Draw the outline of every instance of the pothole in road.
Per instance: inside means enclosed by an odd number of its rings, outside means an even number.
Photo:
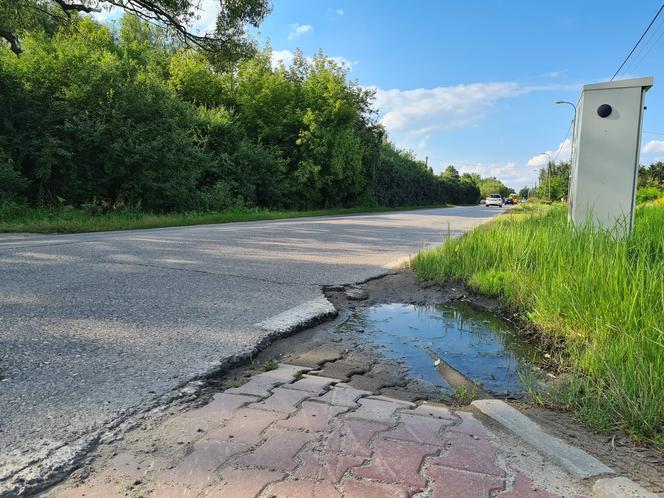
[[[337,327],[336,333],[354,333],[360,344],[375,344],[386,358],[400,363],[407,369],[409,377],[431,383],[447,393],[475,398],[480,397],[520,397],[524,390],[524,382],[532,377],[532,360],[535,354],[534,349],[518,337],[518,333],[509,323],[493,314],[475,309],[464,301],[453,301],[440,305],[382,304],[355,308],[348,319]]]

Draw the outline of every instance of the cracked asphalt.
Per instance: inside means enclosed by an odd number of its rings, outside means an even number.
[[[416,252],[419,247],[437,245],[449,235],[455,236],[497,215],[501,211],[477,206],[346,216],[71,235],[0,235],[0,448],[0,476],[26,458],[100,428],[136,405],[169,392],[189,379],[206,372],[233,356],[249,351],[266,335],[253,324],[321,295],[321,285],[357,282],[384,273],[387,265]]]

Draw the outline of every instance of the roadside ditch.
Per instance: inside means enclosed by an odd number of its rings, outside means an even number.
[[[474,399],[497,398],[507,401],[545,428],[549,433],[592,454],[610,466],[657,492],[664,492],[664,458],[654,450],[636,446],[621,432],[597,434],[585,427],[569,413],[538,406],[531,401],[530,392],[557,384],[559,377],[555,355],[564,354],[557,343],[544,343],[527,322],[497,300],[474,293],[461,284],[452,282],[444,286],[418,282],[413,272],[402,270],[357,284],[324,288],[324,293],[339,311],[336,318],[276,340],[243,365],[207,379],[202,398],[224,389],[240,385],[253,375],[279,362],[314,368],[313,374],[340,379],[356,388],[407,401],[432,401],[459,407],[469,405]]]

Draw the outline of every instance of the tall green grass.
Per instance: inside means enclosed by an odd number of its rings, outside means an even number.
[[[574,229],[568,225],[564,206],[535,206],[519,208],[437,249],[419,253],[411,262],[420,278],[442,282],[449,278],[461,279],[480,292],[500,296],[509,304],[520,310],[541,332],[543,338],[552,338],[565,348],[564,361],[574,372],[560,398],[583,418],[598,428],[621,427],[638,439],[648,439],[664,449],[664,204],[650,203],[637,208],[633,238],[617,239],[608,233],[590,228]]]

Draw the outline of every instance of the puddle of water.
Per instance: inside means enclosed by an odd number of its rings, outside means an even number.
[[[533,349],[519,340],[516,332],[509,323],[489,313],[479,311],[462,302],[452,302],[447,304],[431,306],[420,306],[405,304],[386,304],[356,309],[347,321],[337,328],[338,332],[364,331],[356,336],[360,342],[378,344],[386,357],[400,361],[408,370],[411,377],[429,382],[450,393],[450,386],[441,378],[427,349],[433,352],[454,368],[470,379],[481,384],[485,390],[495,395],[515,395],[524,391],[519,372],[530,372],[530,360],[534,354]]]

